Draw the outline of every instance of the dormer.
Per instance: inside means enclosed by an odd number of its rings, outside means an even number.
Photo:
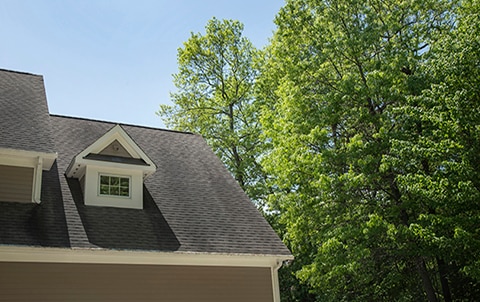
[[[66,176],[70,178],[77,178],[80,182],[83,191],[84,201],[85,205],[114,207],[143,209],[143,180],[152,174],[157,170],[155,164],[131,138],[120,125],[117,124],[100,138],[73,158],[66,172]]]

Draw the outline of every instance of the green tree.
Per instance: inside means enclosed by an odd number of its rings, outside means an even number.
[[[453,31],[444,33],[438,41],[432,45],[429,59],[422,67],[422,72],[431,78],[432,85],[419,96],[409,98],[404,106],[398,109],[398,114],[403,118],[404,132],[392,144],[391,156],[384,160],[385,165],[404,171],[397,179],[403,190],[408,192],[417,202],[422,213],[415,225],[415,232],[420,239],[426,251],[430,251],[429,258],[435,264],[439,274],[439,286],[446,301],[457,300],[475,301],[480,295],[480,155],[480,2],[476,0],[467,0],[459,7],[456,27]]]
[[[214,18],[207,23],[205,35],[192,33],[190,37],[178,51],[178,73],[174,75],[174,83],[178,90],[171,94],[174,106],[161,105],[157,114],[162,117],[167,126],[176,130],[187,131],[201,134],[206,140],[249,196],[254,200],[261,200],[264,187],[264,176],[261,168],[257,160],[260,156],[263,146],[260,140],[260,127],[253,95],[253,85],[258,72],[254,65],[254,60],[258,57],[259,53],[247,38],[242,36],[243,26],[240,22],[231,20],[218,20]]]
[[[178,130],[199,133],[204,137],[249,196],[263,211],[265,195],[272,190],[266,187],[266,176],[258,161],[269,147],[268,141],[262,139],[258,114],[260,110],[253,90],[259,67],[263,61],[262,53],[254,48],[246,38],[242,37],[243,26],[239,21],[225,20],[221,21],[214,18],[207,23],[205,35],[192,33],[190,38],[178,51],[179,72],[174,75],[174,83],[178,90],[171,94],[174,106],[161,105],[158,113],[168,127]],[[298,284],[297,280],[290,272],[303,262],[297,260],[293,265],[284,268],[279,272],[282,289],[289,288],[289,294],[306,302],[309,295],[304,285]],[[274,213],[264,213],[268,221],[280,235],[284,228],[280,225]]]
[[[427,0],[418,1],[396,0],[377,1],[347,0],[338,1],[290,0],[276,17],[277,29],[271,43],[257,86],[258,99],[262,99],[261,119],[265,134],[273,148],[264,159],[263,163],[272,176],[275,193],[269,197],[270,206],[280,214],[280,224],[286,225],[285,240],[293,252],[303,263],[296,276],[307,283],[320,301],[360,301],[473,300],[478,293],[480,202],[478,180],[479,155],[478,82],[478,15],[470,14],[467,20],[463,10],[456,29],[455,1]],[[467,55],[465,47],[476,40]],[[463,63],[456,57],[465,51]]]

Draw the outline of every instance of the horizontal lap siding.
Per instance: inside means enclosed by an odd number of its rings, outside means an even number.
[[[206,301],[213,302],[228,301],[273,302],[270,268],[178,266],[108,265],[98,264],[57,264],[35,263],[0,263],[0,301],[118,301],[152,301],[179,302]]]
[[[0,201],[30,202],[32,202],[32,196],[33,176],[34,168],[19,167],[0,165]]]

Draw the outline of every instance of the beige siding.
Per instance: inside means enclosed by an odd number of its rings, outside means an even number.
[[[270,268],[217,267],[161,266],[85,264],[8,263],[0,263],[0,301],[114,301],[118,302],[125,301],[212,302],[235,302],[239,301],[248,302],[273,302]]]
[[[19,167],[0,165],[0,201],[30,202],[32,202],[32,196],[33,178],[34,170],[33,168]]]

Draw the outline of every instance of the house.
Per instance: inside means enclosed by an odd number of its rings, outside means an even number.
[[[244,301],[253,302],[280,301],[277,271],[284,261],[292,258],[291,254],[202,138],[195,134],[49,114],[42,76],[0,69],[0,301]]]

